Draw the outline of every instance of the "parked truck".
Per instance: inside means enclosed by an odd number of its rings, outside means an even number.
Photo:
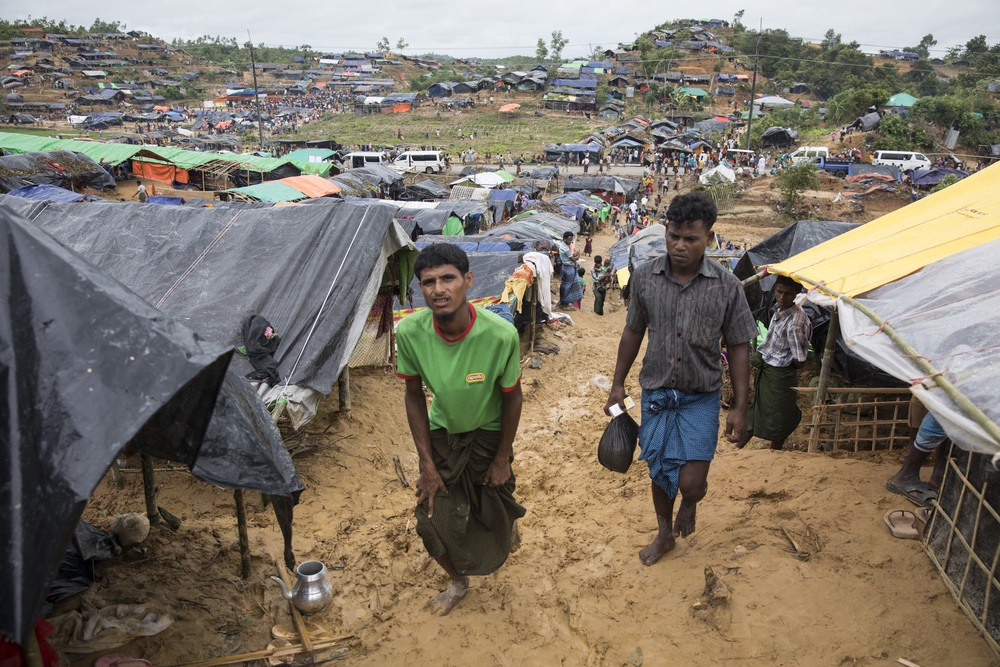
[[[822,158],[817,164],[818,168],[829,172],[838,177],[843,178],[875,173],[889,176],[898,182],[902,178],[898,167],[887,165],[875,165],[846,159]]]

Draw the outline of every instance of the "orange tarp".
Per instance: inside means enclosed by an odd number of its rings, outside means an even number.
[[[161,164],[148,162],[133,161],[132,164],[134,174],[139,177],[157,181],[168,184],[175,182],[184,183],[189,183],[189,175],[186,169],[177,168],[172,165]]]
[[[503,113],[507,113],[512,112],[520,108],[521,105],[516,103],[510,103],[504,105],[499,108],[499,112]]]
[[[406,102],[400,103],[394,103],[392,109],[394,113],[403,113],[408,112],[412,109],[410,103]]]
[[[317,198],[339,193],[342,189],[318,175],[300,175],[302,176],[290,177],[278,180],[283,183],[295,189],[311,198]]]

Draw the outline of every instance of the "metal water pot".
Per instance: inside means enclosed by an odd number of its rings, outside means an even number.
[[[270,577],[279,584],[283,598],[291,602],[300,613],[307,615],[321,612],[328,607],[332,599],[332,585],[326,578],[327,570],[323,562],[312,560],[301,563],[295,570],[297,581],[290,592],[282,580],[276,576]]]

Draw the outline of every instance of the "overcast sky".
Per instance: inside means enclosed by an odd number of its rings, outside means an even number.
[[[649,12],[654,3],[644,0],[577,0],[573,2],[528,2],[520,0],[488,4],[454,0],[427,2],[372,0],[364,2],[282,2],[255,0],[236,2],[149,3],[119,0],[104,0],[97,4],[64,0],[33,0],[4,11],[11,18],[42,17],[90,26],[95,18],[123,21],[129,29],[141,29],[169,41],[176,37],[188,39],[204,35],[220,35],[245,41],[248,29],[255,41],[270,45],[300,46],[306,43],[316,50],[372,50],[383,35],[394,44],[401,37],[411,45],[403,52],[414,55],[427,52],[489,58],[515,54],[533,54],[538,37],[548,38],[553,30],[561,30],[568,41],[563,57],[588,54],[598,45],[608,48],[633,40],[637,33],[674,18],[718,18],[732,21],[735,12],[745,8],[743,23],[749,27],[784,28],[793,36],[819,40],[831,26],[848,41],[857,40],[865,51],[916,45],[924,34],[932,33],[939,43],[931,52],[943,55],[947,48],[984,33],[989,44],[1000,42],[1000,15],[996,0],[964,0],[952,3],[924,0],[854,3],[777,0],[723,0],[705,5],[710,15],[692,15],[693,9],[663,10],[670,13]]]

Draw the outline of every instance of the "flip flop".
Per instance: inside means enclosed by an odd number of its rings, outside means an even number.
[[[919,532],[915,527],[916,519],[914,513],[908,510],[890,510],[884,517],[885,522],[893,536],[900,539],[919,539]]]
[[[937,500],[937,491],[927,483],[923,482],[917,482],[901,486],[897,486],[890,481],[886,483],[885,488],[891,492],[901,495],[916,505],[924,507],[931,507],[933,501]]]
[[[933,512],[933,509],[929,507],[919,507],[914,510],[914,514],[917,522],[921,524],[926,525],[929,521]]]

